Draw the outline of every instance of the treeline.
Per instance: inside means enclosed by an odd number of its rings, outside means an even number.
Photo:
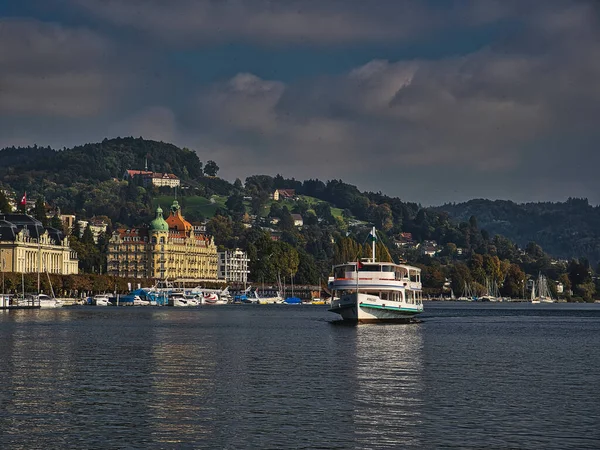
[[[522,246],[532,241],[537,243],[553,256],[566,259],[583,257],[595,265],[600,262],[600,207],[591,206],[587,199],[571,198],[564,202],[548,202],[519,204],[509,201],[498,200],[494,201],[481,199],[473,200],[463,203],[442,205],[434,210],[447,212],[452,218],[458,221],[466,220],[471,216],[476,216],[481,227],[487,230],[491,234],[502,234]]]

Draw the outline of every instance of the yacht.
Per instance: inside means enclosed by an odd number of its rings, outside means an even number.
[[[64,306],[62,301],[55,298],[53,298],[45,294],[40,294],[36,296],[39,303],[40,308],[56,308]]]
[[[110,299],[109,301],[109,296],[105,294],[100,294],[93,297],[94,303],[97,306],[110,306],[111,304]]]
[[[329,311],[340,314],[343,320],[361,323],[376,322],[408,322],[423,311],[421,272],[420,268],[404,264],[397,264],[390,262],[377,262],[375,254],[376,231],[374,227],[371,233],[372,239],[372,258],[360,260],[334,266],[333,277],[329,286],[332,291],[332,299]]]
[[[183,292],[172,292],[169,296],[169,304],[176,307],[183,307],[192,306],[191,304]]]

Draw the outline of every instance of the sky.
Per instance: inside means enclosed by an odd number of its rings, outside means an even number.
[[[5,0],[0,3],[0,146],[38,145],[62,148],[119,136],[132,136],[165,141],[196,150],[201,161],[216,160],[222,177],[234,181],[257,173],[299,178],[341,179],[362,189],[382,193],[428,206],[479,198],[531,201],[563,201],[570,197],[587,197],[592,204],[600,204],[600,2],[579,0],[169,0]]]

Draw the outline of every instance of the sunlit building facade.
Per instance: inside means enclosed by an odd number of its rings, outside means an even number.
[[[156,217],[150,224],[149,228],[127,229],[119,229],[114,232],[109,243],[108,268],[108,273],[119,277],[142,278],[153,278],[172,281],[182,280],[191,281],[216,281],[218,272],[217,257],[217,250],[213,239],[195,230],[189,222],[183,218],[179,204],[176,200],[171,207],[169,216],[164,220],[163,215],[163,210],[159,207],[156,212]]]
[[[43,226],[40,221],[31,216],[23,214],[0,214],[0,270],[6,272],[33,273],[46,273],[69,275],[78,273],[78,261],[76,252],[70,249],[68,237],[60,230]]]

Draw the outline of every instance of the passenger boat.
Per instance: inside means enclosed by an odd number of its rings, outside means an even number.
[[[329,284],[332,294],[331,306],[330,311],[340,314],[344,320],[362,323],[375,322],[408,322],[423,310],[421,272],[419,268],[405,264],[397,264],[389,262],[377,262],[375,256],[376,231],[374,227],[371,233],[372,239],[372,258],[365,259],[334,266],[332,279]]]

